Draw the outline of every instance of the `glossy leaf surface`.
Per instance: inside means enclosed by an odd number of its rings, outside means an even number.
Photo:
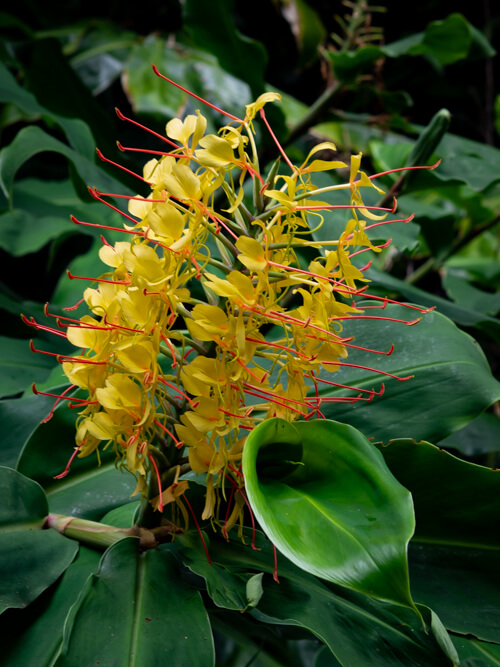
[[[410,569],[413,595],[416,600],[430,606],[437,612],[447,628],[455,632],[474,635],[487,641],[500,642],[500,576],[498,570],[498,562],[500,555],[500,540],[498,527],[498,499],[500,495],[500,472],[465,462],[428,443],[408,440],[398,440],[381,449],[388,466],[400,482],[411,491],[415,505],[416,531],[410,547]]]
[[[343,335],[355,335],[355,344],[387,352],[394,343],[394,352],[388,357],[358,350],[353,351],[347,359],[348,363],[363,365],[402,377],[415,376],[408,380],[402,381],[359,368],[342,367],[334,374],[322,372],[320,378],[358,388],[379,390],[382,382],[386,388],[382,397],[375,396],[371,402],[345,403],[330,403],[321,407],[326,417],[352,424],[370,438],[385,441],[410,434],[416,439],[439,440],[465,425],[500,397],[500,384],[492,375],[483,353],[476,342],[440,313],[432,312],[422,316],[421,321],[411,326],[383,320],[356,320],[344,323]],[[388,306],[382,311],[370,310],[365,314],[411,321],[421,316],[419,312],[400,306]],[[329,387],[319,384],[320,394],[334,396],[357,395]]]
[[[69,540],[52,530],[41,530],[48,511],[47,502],[44,492],[38,484],[9,468],[2,468],[0,470],[0,495],[2,502],[0,513],[0,569],[2,573],[2,592],[0,602],[0,613],[9,607],[20,608],[26,607],[34,600],[64,572],[74,558],[78,550],[78,544]]]
[[[66,667],[100,663],[128,667],[159,664],[169,664],[210,666],[214,664],[213,643],[208,617],[198,592],[188,587],[180,580],[176,560],[168,550],[153,550],[142,554],[138,554],[138,540],[132,538],[123,540],[109,548],[102,558],[98,572],[88,579],[77,601],[70,611],[65,626],[62,651],[56,663],[58,667]]]
[[[411,607],[406,556],[407,544],[414,530],[413,510],[410,494],[394,478],[375,449],[360,433],[350,426],[323,420],[291,424],[281,419],[271,419],[262,423],[249,435],[244,448],[243,469],[250,503],[260,524],[277,548],[298,566],[322,578],[372,596]]]
[[[452,661],[440,648],[430,628],[424,631],[421,621],[415,613],[402,607],[381,602],[338,586],[323,582],[297,567],[286,558],[278,553],[278,572],[280,583],[276,583],[271,577],[274,562],[271,543],[257,530],[256,539],[257,552],[237,540],[232,540],[228,543],[220,539],[211,541],[210,551],[213,561],[236,573],[242,573],[251,570],[268,573],[263,578],[263,595],[252,615],[266,624],[289,625],[307,629],[324,642],[342,665],[372,665],[376,667],[405,667],[410,664],[420,667],[453,665]],[[426,622],[430,622],[430,612],[421,606],[420,610]],[[244,535],[250,540],[249,531]]]
[[[19,459],[17,469],[24,474],[39,482],[46,491],[51,512],[70,515],[98,521],[106,512],[130,501],[130,496],[136,486],[132,475],[122,473],[115,468],[115,457],[113,452],[104,452],[100,464],[94,455],[83,458],[75,457],[67,476],[60,480],[53,478],[63,472],[74,450],[75,426],[75,412],[69,409],[67,405],[59,405],[50,421],[37,427],[28,439]]]
[[[91,549],[80,547],[77,557],[66,570],[60,580],[42,594],[24,610],[8,610],[3,617],[4,640],[3,651],[6,666],[11,667],[24,664],[49,665],[60,649],[65,619],[70,607],[77,599],[89,575],[97,570],[101,554]]]

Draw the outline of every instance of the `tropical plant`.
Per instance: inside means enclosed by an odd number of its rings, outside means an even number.
[[[498,336],[497,241],[488,242],[498,222],[497,150],[447,133],[451,114],[441,109],[417,135],[400,113],[401,93],[380,94],[373,68],[383,59],[426,58],[439,69],[463,58],[492,55],[488,42],[459,14],[431,23],[421,34],[385,46],[365,6],[357,2],[332,42],[311,3],[295,2],[293,25],[301,27],[299,67],[307,72],[323,42],[334,78],[310,109],[288,95],[264,90],[262,48],[238,34],[231,22],[215,25],[205,4],[186,2],[183,25],[204,51],[195,51],[184,34],[173,47],[155,35],[141,42],[132,32],[118,36],[108,24],[81,25],[56,33],[66,55],[54,53],[54,40],[32,33],[24,41],[51,55],[68,84],[82,91],[82,113],[100,136],[97,164],[89,125],[27,90],[2,66],[3,131],[18,130],[0,153],[0,183],[4,199],[0,243],[13,262],[49,260],[42,280],[21,298],[15,281],[3,286],[0,305],[8,315],[3,338],[3,381],[2,507],[0,549],[3,566],[2,603],[6,665],[156,664],[203,665],[412,665],[495,664],[500,658],[496,513],[499,478],[494,466],[498,416],[486,411],[500,396],[482,349],[457,324],[473,329],[492,360]],[[116,158],[103,119],[82,85],[106,91],[119,73],[134,108],[118,112],[121,157]],[[363,90],[387,104],[391,127],[374,126],[360,115],[353,95],[350,118],[328,115],[331,105]],[[70,170],[61,180],[61,160],[51,160],[45,180],[36,176],[36,155],[49,151],[62,155]],[[11,39],[6,65],[31,79],[19,40]],[[431,291],[436,276],[453,302]],[[53,288],[65,264],[74,257],[66,276]],[[68,213],[79,234],[66,233]],[[8,397],[30,388],[39,396]],[[50,307],[36,302],[51,292]]]

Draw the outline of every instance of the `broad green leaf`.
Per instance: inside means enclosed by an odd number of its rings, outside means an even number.
[[[470,23],[466,19],[462,14],[456,13],[450,15],[444,20],[430,22],[423,33],[417,33],[387,45],[382,49],[388,56],[397,57],[403,55],[426,55],[430,56],[441,65],[448,65],[471,56],[480,57],[491,57],[495,52],[484,36]]]
[[[382,383],[386,387],[383,396],[376,396],[370,402],[344,403],[326,403],[320,407],[325,417],[349,423],[364,433],[366,437],[385,441],[410,434],[413,438],[439,441],[471,421],[500,397],[500,384],[493,377],[480,347],[471,337],[460,331],[449,319],[434,311],[422,316],[421,321],[411,326],[400,323],[375,319],[344,321],[342,334],[346,336],[356,335],[354,344],[368,348],[387,352],[394,343],[394,351],[389,357],[353,349],[346,362],[394,374],[400,377],[414,377],[403,381],[360,368],[342,367],[334,374],[322,371],[319,378],[357,388],[354,393],[320,385],[320,395],[354,397],[360,393],[357,389],[380,390]],[[420,312],[401,306],[389,305],[383,310],[368,310],[365,314],[411,321],[420,316]],[[429,306],[434,298],[429,294]]]
[[[295,0],[287,5],[283,6],[281,10],[290,24],[291,30],[295,38],[300,56],[298,65],[303,68],[318,59],[318,49],[325,39],[326,33],[325,28],[320,18],[314,9],[304,0]]]
[[[47,500],[43,491],[37,483],[25,477],[14,470],[1,467],[0,472],[0,496],[2,500],[0,511],[0,570],[2,574],[2,589],[0,603],[0,614],[8,608],[24,608],[34,600],[62,574],[73,560],[78,550],[78,544],[69,540],[52,530],[41,530],[48,512]]]
[[[126,193],[124,186],[95,165],[92,160],[77,152],[60,141],[52,137],[39,127],[29,126],[19,131],[14,140],[0,151],[0,187],[6,197],[10,200],[15,176],[21,166],[34,155],[44,152],[56,152],[66,157],[74,166],[79,176],[86,184],[106,192]]]
[[[500,535],[498,529],[498,499],[500,495],[500,472],[465,462],[428,443],[409,440],[396,440],[385,446],[379,446],[392,473],[412,494],[415,508],[416,532],[410,547],[410,567],[413,596],[417,601],[429,605],[437,612],[448,629],[464,634],[472,634],[483,639],[500,643],[500,574],[498,570],[498,561],[500,554]]]
[[[442,284],[449,298],[465,308],[473,309],[477,312],[495,316],[500,310],[500,293],[492,293],[484,291],[473,286],[465,277],[462,272],[452,269],[448,269],[444,271],[442,278]]]
[[[212,539],[210,551],[213,560],[236,574],[253,570],[269,573],[263,580],[263,595],[252,615],[266,624],[288,625],[308,629],[324,642],[342,665],[385,667],[407,667],[413,665],[422,667],[451,665],[452,661],[444,655],[430,629],[424,630],[421,620],[410,610],[401,606],[384,603],[335,585],[320,581],[278,554],[278,567],[279,585],[270,577],[274,567],[274,560],[270,542],[257,530],[256,539],[257,552],[236,539],[226,542],[221,539]],[[429,622],[430,612],[421,606],[420,611]],[[244,535],[247,542],[251,538],[247,530]]]
[[[131,501],[130,496],[135,487],[135,481],[132,475],[118,471],[115,466],[115,454],[111,451],[102,452],[100,466],[95,454],[82,458],[75,457],[68,475],[59,481],[54,477],[62,473],[74,451],[75,443],[75,423],[76,413],[65,405],[60,405],[56,409],[51,420],[38,426],[27,441],[18,461],[17,470],[39,482],[46,491],[51,512],[70,515],[97,521],[111,509]]]
[[[38,483],[29,479],[13,469],[5,467],[0,467],[0,492],[2,499],[0,506],[0,531],[41,529],[49,510],[45,493]]]
[[[483,413],[478,417],[462,429],[452,434],[439,442],[439,447],[451,448],[455,449],[468,457],[472,457],[491,452],[500,451],[500,417],[494,414],[488,413]]]
[[[102,558],[98,572],[88,579],[77,601],[70,610],[65,624],[63,646],[55,666],[66,667],[98,663],[128,667],[160,664],[210,666],[214,664],[213,643],[209,622],[199,593],[181,581],[175,557],[167,550],[151,550],[141,555],[138,551],[138,540],[133,538],[120,541],[108,549]]]
[[[500,667],[500,646],[494,644],[478,641],[478,640],[461,636],[453,636],[453,642],[459,654],[461,667]]]
[[[92,159],[95,148],[95,142],[91,132],[88,127],[82,120],[73,118],[67,118],[51,112],[38,103],[35,96],[20,86],[4,64],[0,62],[0,102],[7,103],[13,103],[24,112],[31,115],[42,115],[47,116],[56,122],[63,130],[69,142],[73,149],[84,156],[88,159]]]
[[[0,397],[12,396],[29,388],[35,382],[43,382],[49,375],[55,364],[54,357],[33,354],[30,348],[28,340],[9,338],[0,335]]]
[[[491,57],[495,52],[484,36],[470,23],[461,14],[455,13],[440,21],[431,22],[424,32],[411,34],[407,37],[384,46],[366,45],[352,51],[333,51],[328,54],[331,60],[336,76],[344,83],[353,83],[357,77],[368,69],[378,60],[385,57],[396,58],[403,56],[428,56],[436,63],[443,66],[465,59],[470,56]]]
[[[0,465],[15,467],[21,451],[27,439],[43,418],[47,416],[53,403],[53,399],[49,397],[32,395],[16,399],[8,399],[0,401],[0,421],[1,427],[0,436],[1,440],[0,457]]]
[[[486,333],[496,342],[500,342],[500,321],[497,319],[471,309],[465,308],[439,296],[425,291],[389,274],[370,268],[365,275],[376,284],[395,295],[401,295],[406,299],[425,307],[435,307],[437,311],[459,324],[466,327],[475,327]]]
[[[96,551],[80,546],[78,554],[73,562],[66,570],[59,581],[43,593],[23,611],[9,610],[2,617],[4,634],[2,650],[5,667],[13,667],[20,665],[50,665],[60,649],[65,619],[70,607],[76,600],[89,575],[97,570],[101,554]]]
[[[222,68],[249,84],[254,99],[264,91],[264,71],[267,59],[265,50],[261,44],[243,35],[237,30],[231,17],[234,4],[234,0],[216,0],[210,4],[200,3],[195,0],[187,0],[183,5],[184,27],[192,37],[197,47],[203,49],[216,56]]]
[[[13,186],[12,196],[15,208],[0,214],[0,247],[16,257],[37,251],[54,239],[64,234],[84,234],[96,237],[104,230],[92,227],[77,226],[71,222],[70,216],[74,215],[79,220],[121,228],[121,217],[105,206],[82,202],[70,180],[50,181],[29,178],[18,181]],[[110,241],[111,234],[106,230],[107,241]]]
[[[389,472],[383,460],[363,435],[348,425],[322,420],[292,424],[280,419],[268,419],[248,435],[243,454],[243,469],[249,501],[260,524],[277,548],[298,566],[317,576],[377,598],[414,608],[409,591],[406,548],[414,529],[413,509],[410,495]]]
[[[125,70],[128,78],[127,92],[132,105],[137,112],[161,116],[162,124],[158,130],[163,133],[165,118],[171,118],[183,112],[186,106],[192,114],[196,108],[209,120],[208,132],[217,130],[221,123],[221,115],[202,104],[174,86],[152,74],[151,65],[153,61],[162,74],[213,104],[238,116],[243,113],[244,105],[251,102],[251,95],[248,85],[222,69],[213,55],[185,47],[168,48],[165,41],[156,37],[150,37],[141,44],[135,46]]]
[[[242,612],[247,605],[246,584],[250,577],[248,573],[241,574],[232,572],[232,570],[215,562],[209,563],[206,555],[200,546],[198,535],[182,534],[176,538],[175,543],[178,548],[184,565],[192,571],[205,579],[208,594],[214,603],[218,607]]]

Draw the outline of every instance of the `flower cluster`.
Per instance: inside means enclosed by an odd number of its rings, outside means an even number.
[[[181,475],[189,470],[207,475],[207,493],[202,519],[218,518],[218,489],[231,484],[232,510],[226,512],[223,529],[227,531],[241,518],[246,499],[240,463],[245,434],[261,421],[276,415],[288,420],[322,418],[322,402],[369,400],[378,392],[363,390],[341,397],[321,397],[320,383],[336,384],[332,379],[354,346],[353,338],[342,336],[342,321],[363,315],[354,298],[361,293],[366,299],[366,280],[351,258],[367,250],[377,251],[366,234],[368,219],[382,218],[395,210],[364,206],[360,190],[377,186],[360,168],[360,155],[352,156],[350,163],[316,158],[337,150],[331,142],[315,145],[301,166],[293,165],[274,136],[264,113],[264,105],[280,99],[277,93],[266,93],[247,107],[243,120],[217,109],[229,120],[216,134],[206,134],[207,121],[200,112],[167,122],[165,136],[155,135],[167,148],[145,164],[141,179],[151,192],[128,198],[128,214],[123,211],[125,240],[111,245],[104,239],[99,256],[108,269],[83,295],[89,312],[78,320],[58,317],[59,329],[82,354],[59,359],[72,386],[82,389],[89,398],[68,398],[79,408],[74,456],[84,457],[104,447],[113,446],[120,464],[137,477],[137,492],[148,492],[155,510],[173,502],[185,515],[187,481]],[[265,177],[261,174],[253,124],[259,119],[271,134],[281,154]],[[313,231],[322,224],[324,213],[336,208],[350,208],[351,217],[340,237],[324,242],[314,241]],[[313,182],[315,172],[343,169],[349,176],[344,183],[318,189]],[[321,201],[322,192],[344,188],[351,200],[343,207]],[[90,190],[93,196],[109,206],[119,195]],[[314,260],[304,266],[302,249],[314,249]],[[374,302],[382,308],[387,299]]]

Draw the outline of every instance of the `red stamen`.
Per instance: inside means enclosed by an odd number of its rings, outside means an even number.
[[[42,421],[41,419],[41,423],[47,423],[52,417],[56,408],[60,402],[62,398],[58,398],[54,403],[48,415]],[[77,386],[75,385],[70,385],[67,389],[62,392],[62,397],[65,397],[66,394],[71,391]]]
[[[137,230],[128,230],[126,229],[113,227],[96,223],[92,223],[78,220],[75,216],[71,215],[71,221],[75,224],[86,226],[99,228],[133,235],[144,236],[144,232]]]
[[[110,164],[128,173],[151,186],[153,184],[147,181],[141,176],[119,164],[105,157],[100,150],[96,148],[97,155],[101,160]]]
[[[172,344],[168,338],[163,334],[160,335],[162,339],[166,344],[172,356],[173,363],[172,364],[172,368],[175,368],[177,365],[176,357],[176,353]]]
[[[104,204],[127,219],[131,221],[134,225],[138,225],[138,221],[111,204],[100,197],[98,192],[96,188],[88,187],[88,190],[92,197],[98,201]],[[145,199],[140,198],[142,202]],[[165,200],[157,200],[162,202]],[[131,199],[136,199],[135,197],[133,198]]]
[[[159,471],[156,462],[151,454],[147,451],[147,455],[155,471],[159,492],[159,512],[163,512],[162,490],[161,479]]]
[[[425,169],[432,170],[438,167],[442,160],[438,160],[434,165],[430,166],[420,166],[406,167],[398,168],[378,173],[374,175],[368,177],[370,180],[378,178],[385,175],[402,171],[407,171],[421,169]],[[355,182],[359,184],[359,181]]]
[[[69,473],[70,467],[75,457],[85,442],[86,440],[84,439],[81,444],[77,447],[75,449],[68,462],[64,471],[58,475],[53,478],[55,479],[61,479],[63,478]]]
[[[180,442],[172,432],[157,420],[153,420],[153,424],[154,423],[165,431],[173,440],[177,449],[183,446],[183,442]]]
[[[273,578],[278,585],[280,582],[278,578],[277,565],[277,554],[276,549],[274,544],[272,544],[273,549],[274,561],[274,565]]]
[[[212,566],[212,564],[204,538],[198,522],[194,512],[189,501],[184,494],[184,499],[187,504],[196,526],[207,558],[209,565]]]
[[[125,151],[138,152],[172,157],[182,159],[190,159],[190,157],[186,155],[182,154],[172,153],[147,149],[143,149],[123,146],[118,140],[116,143],[120,151],[125,152]]]
[[[297,170],[296,168],[290,160],[287,155],[270,126],[265,115],[264,109],[262,107],[260,110],[260,115],[264,122],[272,138],[281,154],[288,165],[291,169],[294,174]]]
[[[407,321],[395,318],[389,318],[380,316],[358,315],[347,315],[345,316],[341,316],[329,318],[329,321],[336,321],[356,319],[371,319],[391,321],[396,322],[403,323],[409,326],[413,326],[421,320],[421,318],[418,318],[412,321]]]
[[[98,404],[98,401],[90,401],[85,399],[81,399],[74,397],[69,397],[64,395],[64,392],[60,395],[55,394],[41,391],[37,389],[34,382],[32,385],[32,390],[35,395],[43,395],[60,399],[64,399],[83,404],[87,405]]]
[[[168,78],[164,75],[160,73],[157,67],[152,63],[152,68],[155,74],[181,90],[211,108],[232,119],[241,124],[244,124],[244,121],[233,115],[208,102],[208,101],[200,97]]]
[[[372,206],[364,205],[322,205],[302,206],[298,206],[294,207],[294,210],[323,210],[346,209],[359,209],[378,210],[385,211],[393,213],[395,208],[391,207],[391,208]],[[385,222],[380,224],[386,224]]]
[[[193,401],[181,390],[175,385],[174,384],[167,381],[163,378],[159,377],[158,380],[162,383],[176,391],[177,393],[187,400],[190,404],[192,406],[194,405]]]
[[[350,259],[351,258],[364,252],[370,251],[373,249],[369,247],[367,247],[362,249],[348,255]],[[389,239],[389,240],[382,244],[373,247],[380,249],[386,248],[387,247],[391,244],[392,240],[392,238]]]
[[[67,355],[63,355],[37,349],[34,346],[33,340],[30,340],[30,348],[32,352],[37,353],[41,353],[50,356],[56,357],[59,363],[63,363],[63,361],[71,363],[83,363],[95,365],[106,365],[107,362],[103,361],[92,361],[87,359],[75,358]]]
[[[129,122],[148,132],[149,133],[172,146],[176,149],[182,150],[182,148],[166,137],[157,133],[149,128],[126,116],[117,108],[115,108],[115,111],[120,120],[124,120]]]
[[[31,326],[38,330],[45,331],[49,332],[49,333],[57,335],[64,338],[67,338],[66,334],[44,325],[39,324],[35,321],[33,317],[29,319],[25,317],[27,316],[21,315],[21,318],[26,325]]]
[[[76,304],[70,307],[66,307],[62,309],[65,311],[69,311],[76,310],[85,300],[84,296],[83,298],[79,300]]]
[[[72,279],[76,279],[85,280],[93,282],[98,282],[119,285],[124,285],[128,286],[131,285],[131,278],[127,281],[117,281],[99,278],[80,276],[73,275],[68,269],[67,274],[68,278]]]
[[[358,368],[366,370],[388,376],[393,378],[399,381],[406,381],[414,377],[413,375],[408,376],[404,377],[400,377],[387,372],[357,364],[353,364],[345,362],[331,361],[324,361],[321,363],[325,365],[344,366]]]

